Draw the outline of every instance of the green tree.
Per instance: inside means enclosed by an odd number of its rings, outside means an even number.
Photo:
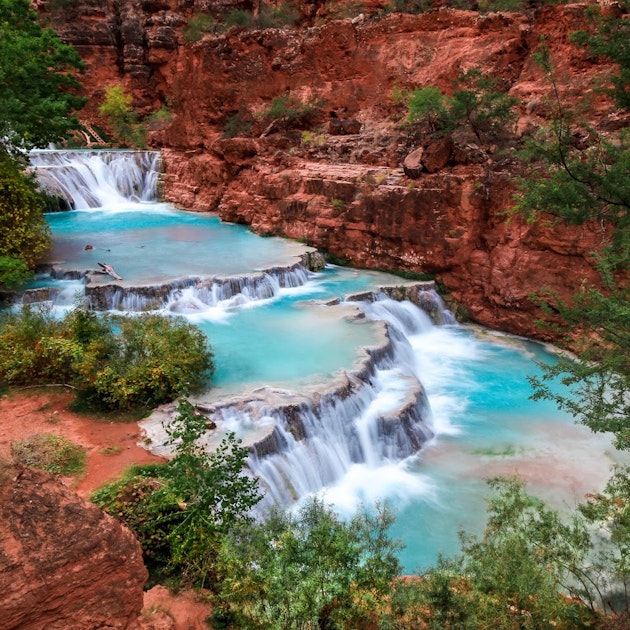
[[[146,142],[143,128],[139,121],[138,113],[132,108],[132,95],[126,92],[121,85],[112,84],[106,87],[104,102],[99,107],[99,113],[107,119],[109,123],[113,128],[115,137],[119,142],[133,146],[144,146]]]
[[[83,107],[84,100],[76,95],[80,86],[74,73],[84,67],[80,57],[72,47],[64,44],[52,30],[40,26],[35,12],[31,10],[28,0],[0,0],[0,143],[5,151],[17,148],[26,149],[45,146],[67,136],[69,131],[78,128],[79,124],[73,112]]]
[[[197,412],[192,404],[182,399],[178,406],[178,416],[165,428],[175,452],[175,457],[164,466],[136,467],[122,480],[106,486],[94,494],[93,501],[131,528],[140,540],[147,563],[153,572],[166,574],[199,586],[213,586],[216,580],[216,559],[222,538],[239,526],[251,522],[250,510],[261,500],[257,480],[246,473],[245,466],[248,452],[232,434],[228,434],[213,453],[207,453],[200,441],[208,429],[208,419]]]
[[[182,319],[146,315],[130,318],[110,318],[93,313],[82,307],[74,309],[59,321],[49,310],[26,306],[19,313],[5,312],[0,318],[0,380],[10,385],[66,384],[76,389],[78,402],[100,409],[119,410],[152,407],[205,386],[213,369],[212,353],[202,332]]]
[[[515,208],[531,221],[563,221],[569,224],[589,224],[602,235],[600,249],[593,253],[593,260],[601,274],[601,287],[584,285],[571,302],[567,303],[548,293],[538,297],[558,329],[578,352],[577,361],[561,357],[556,364],[544,366],[545,373],[541,379],[531,379],[536,397],[552,399],[595,432],[612,432],[619,448],[630,449],[630,315],[628,270],[630,265],[630,138],[626,130],[604,138],[588,125],[582,125],[591,141],[575,143],[575,135],[580,123],[559,98],[547,49],[543,45],[537,56],[552,85],[556,115],[550,127],[533,140],[528,148],[532,166],[520,183],[520,197]],[[569,388],[566,394],[554,392],[549,384],[558,379]]]
[[[513,107],[519,102],[513,97],[499,90],[497,80],[487,75],[477,68],[473,68],[458,76],[456,88],[453,94],[450,109],[450,116],[457,121],[463,121],[472,131],[480,143],[486,137],[493,137],[502,132],[514,119]]]
[[[330,508],[317,500],[311,500],[295,515],[277,512],[263,524],[233,531],[224,541],[219,560],[221,588],[216,610],[241,627],[274,629],[331,628],[364,628],[379,611],[392,587],[392,581],[401,571],[396,555],[399,545],[388,537],[388,531],[393,518],[387,510],[379,509],[374,516],[363,512],[347,523],[339,519]]]
[[[619,107],[630,109],[630,24],[627,19],[601,16],[601,11],[589,13],[592,20],[592,29],[588,32],[578,32],[573,35],[573,40],[579,44],[588,47],[594,55],[600,55],[609,59],[617,64],[617,73],[612,75],[611,80],[613,87],[607,91],[613,95]]]
[[[457,129],[462,130],[467,128],[472,131],[479,142],[495,138],[504,133],[515,117],[513,109],[518,100],[499,89],[497,80],[487,75],[477,68],[473,68],[460,75],[455,83],[455,88],[451,97],[446,96],[437,87],[428,86],[414,91],[409,101],[408,121],[413,124],[425,124],[429,133],[448,133]]]
[[[0,288],[11,288],[28,280],[29,276],[24,269],[31,270],[49,245],[49,231],[42,215],[45,205],[33,181],[24,172],[22,151],[45,146],[67,136],[71,130],[78,128],[79,124],[74,112],[85,103],[77,94],[80,86],[74,73],[83,67],[81,59],[73,48],[63,43],[53,31],[41,27],[27,0],[0,0],[0,257]]]
[[[418,580],[398,582],[392,600],[392,620],[389,626],[400,630],[422,627],[434,629],[457,628],[464,630],[494,629],[549,630],[561,628],[572,630],[592,627],[591,621],[596,617],[592,579],[585,569],[592,544],[586,524],[579,516],[571,517],[567,523],[540,501],[525,492],[523,484],[517,480],[495,479],[490,482],[493,493],[488,505],[488,523],[481,539],[461,533],[462,551],[461,556],[448,560],[442,559]]]
[[[425,123],[430,133],[434,133],[448,131],[453,126],[453,121],[448,111],[449,100],[437,87],[431,86],[427,86],[413,92],[409,101],[409,107],[408,118],[409,122],[413,124],[422,122]]]

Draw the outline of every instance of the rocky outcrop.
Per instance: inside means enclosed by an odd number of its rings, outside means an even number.
[[[218,15],[234,7],[228,2],[207,2],[86,0],[69,9],[66,18],[48,14],[63,36],[78,47],[88,66],[84,81],[90,99],[84,115],[99,122],[98,107],[106,84],[120,81],[134,93],[137,110],[146,114],[169,102],[171,121],[150,135],[152,145],[163,148],[166,198],[191,210],[217,211],[224,220],[249,224],[257,231],[300,239],[356,266],[433,274],[475,322],[521,334],[540,336],[534,321],[541,315],[528,297],[546,287],[566,298],[584,281],[598,280],[590,254],[602,244],[602,232],[594,226],[528,225],[518,218],[507,219],[516,192],[511,177],[519,166],[505,157],[508,148],[549,121],[551,86],[532,55],[543,36],[549,49],[561,96],[571,102],[588,99],[590,122],[605,129],[629,124],[595,87],[607,69],[570,41],[570,33],[586,26],[586,5],[549,6],[526,14],[473,12],[441,9],[418,15],[371,16],[367,3],[361,18],[331,21],[306,28],[253,30],[233,28],[223,33],[209,33],[196,42],[186,42],[185,28],[198,10]],[[497,145],[480,146],[476,138],[454,137],[439,141],[407,134],[400,125],[406,120],[405,91],[430,84],[450,93],[457,74],[478,66],[520,102],[514,134]],[[321,105],[321,119],[314,119],[307,136],[290,130],[265,134],[255,128],[261,114],[278,95]],[[355,119],[354,135],[332,135],[329,112],[341,112],[335,119]],[[321,3],[302,3],[302,24],[309,24],[326,9]],[[228,127],[231,135],[252,137],[223,138]]]
[[[80,630],[133,628],[143,604],[143,587],[148,575],[142,560],[140,546],[130,531],[95,506],[86,503],[47,473],[27,468],[3,466],[0,470],[0,610],[1,626],[7,630],[21,628],[32,630]]]

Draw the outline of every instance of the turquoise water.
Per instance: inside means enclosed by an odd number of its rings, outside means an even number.
[[[134,284],[148,284],[186,276],[229,276],[248,273],[281,264],[288,265],[298,261],[297,256],[306,248],[281,238],[259,238],[242,226],[222,224],[216,216],[203,215],[178,211],[165,204],[136,204],[121,207],[49,214],[47,219],[55,236],[48,260],[63,269],[98,269],[98,261],[110,264],[125,281]]]
[[[607,441],[578,427],[550,403],[530,401],[531,390],[526,375],[538,373],[537,361],[553,359],[540,344],[465,328],[428,326],[409,336],[414,371],[419,373],[431,407],[429,422],[436,436],[418,455],[403,462],[380,462],[378,466],[355,464],[321,494],[344,514],[377,501],[388,503],[398,517],[392,533],[407,545],[401,557],[406,573],[433,563],[440,551],[450,555],[459,549],[457,532],[461,528],[478,533],[483,525],[487,478],[502,474],[521,474],[531,489],[558,506],[567,506],[604,484],[613,457]],[[402,284],[399,279],[381,274],[332,267],[312,276],[304,286],[281,290],[271,299],[228,302],[185,315],[207,334],[214,350],[217,369],[213,386],[220,391],[250,390],[264,383],[294,389],[329,380],[338,370],[351,368],[363,346],[373,344],[377,338],[374,325],[365,320],[352,321],[349,308],[327,307],[318,302],[373,288],[380,284]],[[128,203],[112,207],[47,215],[55,238],[51,259],[67,269],[95,269],[98,261],[111,263],[127,283],[151,283],[184,276],[233,275],[295,262],[303,247],[278,238],[259,238],[242,226],[221,224],[217,217],[181,212],[165,204]],[[393,369],[381,377],[379,388],[405,379]],[[40,286],[51,282],[41,278]]]

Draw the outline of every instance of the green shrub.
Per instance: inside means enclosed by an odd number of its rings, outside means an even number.
[[[15,462],[25,466],[44,470],[57,475],[79,475],[84,471],[86,462],[86,453],[84,448],[75,444],[64,437],[52,434],[37,434],[31,437],[11,443],[11,453]]]
[[[380,611],[392,587],[392,580],[401,572],[396,553],[400,546],[387,535],[393,519],[388,510],[378,510],[374,515],[363,513],[346,522],[338,518],[330,508],[314,498],[294,516],[278,512],[261,525],[234,529],[225,538],[218,561],[221,580],[220,602],[216,609],[236,622],[236,626],[277,630],[284,628],[366,628]]]
[[[223,133],[224,137],[229,138],[244,136],[248,134],[252,127],[253,122],[251,117],[248,113],[239,111],[227,119],[227,120],[223,128]]]
[[[22,261],[28,269],[32,269],[50,245],[50,231],[43,215],[43,199],[39,193],[34,179],[27,176],[21,164],[0,147],[0,251],[8,274],[7,279],[11,282],[18,279],[21,274],[18,269],[23,266],[18,261]],[[3,278],[0,274],[0,286],[6,286]]]
[[[434,6],[432,0],[393,0],[391,4],[388,6],[388,10],[392,12],[401,13],[418,14],[426,12]]]
[[[33,278],[33,273],[28,268],[26,263],[23,259],[6,256],[0,256],[0,288],[12,289],[20,286],[26,283]]]
[[[150,408],[202,388],[207,382],[213,370],[212,354],[207,347],[206,338],[198,328],[181,318],[168,318],[152,314],[147,314],[139,317],[112,319],[119,330],[112,347],[99,348],[93,355],[99,357],[105,349],[108,356],[107,363],[99,366],[90,360],[83,361],[78,370],[82,399],[94,402],[97,407],[108,409],[130,409],[138,407]]]
[[[126,92],[121,85],[111,84],[105,88],[105,97],[103,102],[99,107],[99,114],[107,119],[107,120],[112,127],[117,141],[125,145],[140,147],[144,147],[146,144],[143,128],[139,121],[138,113],[132,109],[132,95]]]
[[[453,121],[447,109],[450,102],[448,98],[436,87],[432,86],[428,86],[423,88],[415,90],[410,96],[408,105],[409,109],[408,118],[409,122],[413,124],[422,122],[430,133],[445,132],[453,127]]]
[[[205,33],[216,32],[218,29],[218,22],[213,16],[202,13],[195,13],[189,20],[183,31],[185,42],[192,43],[199,41]]]
[[[227,27],[237,26],[244,27],[252,27],[255,22],[253,14],[242,9],[234,9],[227,14],[223,19],[224,22]]]
[[[19,313],[4,313],[0,319],[0,380],[10,385],[67,384],[76,388],[78,401],[90,407],[109,410],[127,410],[140,407],[149,408],[205,386],[213,370],[212,355],[202,331],[181,319],[147,315],[131,318],[115,318],[101,317],[83,308],[74,309],[61,320],[56,320],[48,310],[27,306]]]
[[[122,480],[106,486],[95,493],[92,500],[110,514],[123,521],[138,537],[148,564],[152,571],[176,577],[200,586],[215,584],[216,559],[221,539],[240,524],[250,522],[249,511],[261,498],[258,488],[258,481],[245,473],[244,468],[248,452],[232,434],[227,435],[213,454],[206,453],[198,441],[207,431],[208,419],[197,412],[187,400],[179,402],[177,417],[165,428],[170,442],[175,448],[175,457],[163,466],[137,467]]]
[[[263,122],[269,124],[274,122],[277,128],[288,129],[302,128],[311,125],[320,113],[321,107],[314,101],[305,102],[297,98],[285,95],[274,98],[269,107],[260,113],[260,117]]]

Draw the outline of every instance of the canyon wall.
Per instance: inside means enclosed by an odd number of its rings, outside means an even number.
[[[591,122],[606,131],[628,123],[596,89],[609,70],[570,42],[569,34],[586,26],[586,5],[552,6],[521,15],[436,9],[421,15],[385,14],[374,4],[350,18],[330,20],[330,3],[300,4],[300,28],[232,29],[207,33],[199,41],[187,42],[186,27],[200,11],[220,15],[232,8],[257,9],[247,4],[198,0],[89,0],[59,10],[40,2],[38,8],[67,41],[75,45],[88,65],[83,81],[90,100],[81,117],[106,127],[97,110],[108,84],[120,83],[133,94],[135,107],[143,115],[168,107],[168,117],[152,127],[148,143],[163,150],[165,167],[164,192],[167,199],[189,209],[216,212],[226,221],[248,224],[257,232],[285,235],[323,249],[354,266],[433,274],[475,322],[517,333],[541,337],[534,321],[539,314],[528,296],[549,288],[567,297],[585,280],[597,281],[590,254],[604,238],[599,226],[528,225],[519,217],[508,217],[515,193],[512,177],[519,167],[511,151],[524,137],[549,121],[551,85],[532,56],[543,37],[548,45],[561,97],[572,104],[581,103]],[[520,102],[514,133],[492,145],[481,146],[473,136],[455,136],[448,150],[431,144],[405,125],[406,109],[401,94],[430,84],[450,93],[456,75],[475,66],[494,77]],[[278,96],[316,105],[306,133],[263,123],[262,114]],[[359,134],[331,135],[328,112],[361,122]],[[424,166],[415,171],[401,168],[407,155],[422,145],[425,150]]]

